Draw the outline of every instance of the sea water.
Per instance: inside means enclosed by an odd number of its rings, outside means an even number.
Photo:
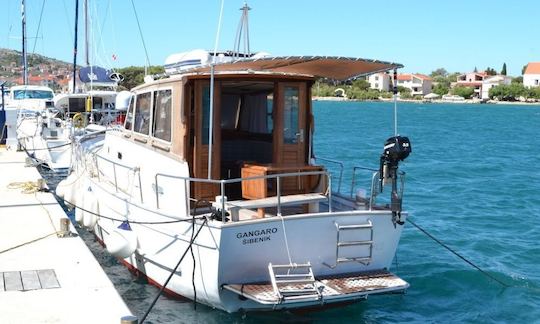
[[[345,307],[298,313],[287,312],[230,314],[188,301],[182,301],[161,297],[148,317],[148,323],[261,323],[265,322],[316,323],[455,322],[478,323],[540,323],[540,138],[540,106],[443,104],[420,104],[398,103],[398,134],[409,137],[412,143],[412,153],[399,167],[407,173],[404,197],[404,209],[408,210],[410,219],[448,246],[509,287],[502,286],[448,251],[407,222],[391,271],[412,284],[405,295],[372,296],[364,301]],[[394,104],[371,102],[314,102],[315,128],[314,150],[315,156],[344,161],[345,170],[341,185],[342,191],[350,191],[352,166],[377,168],[384,141],[394,134]],[[91,234],[80,232],[134,314],[142,316],[159,290],[135,278],[96,243]],[[334,187],[339,184],[339,171],[332,165]],[[357,181],[360,186],[368,182]]]

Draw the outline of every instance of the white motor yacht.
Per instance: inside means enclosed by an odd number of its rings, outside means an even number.
[[[104,140],[96,141],[96,135],[83,136],[77,143],[72,174],[58,185],[57,193],[76,208],[76,219],[92,231],[105,246],[127,266],[171,294],[183,296],[228,312],[308,308],[351,303],[375,294],[404,291],[410,285],[389,271],[398,245],[407,213],[401,210],[404,174],[397,166],[411,152],[408,138],[397,136],[389,138],[382,149],[380,167],[369,172],[367,195],[352,195],[336,189],[341,187],[325,167],[314,163],[313,146],[314,118],[311,99],[311,87],[317,78],[341,80],[401,68],[401,64],[354,58],[305,56],[299,57],[249,57],[225,60],[222,54],[218,64],[203,64],[212,61],[211,53],[200,53],[204,58],[177,63],[173,73],[143,84],[134,89],[124,128],[104,131]],[[387,204],[378,202],[384,194],[389,197]]]
[[[67,169],[71,163],[71,128],[61,116],[62,115],[58,110],[54,108],[54,92],[48,87],[29,85],[12,87],[8,103],[6,109],[12,111],[17,117],[16,136],[18,145],[28,153],[33,158],[54,170],[60,170]]]

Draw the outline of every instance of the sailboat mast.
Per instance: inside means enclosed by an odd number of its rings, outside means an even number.
[[[23,85],[27,85],[28,83],[28,64],[27,59],[26,38],[26,27],[25,6],[25,0],[22,0],[21,6],[22,24],[22,58],[23,72],[22,77]]]
[[[88,0],[84,0],[84,5],[85,25],[85,60],[86,66],[90,66],[89,57],[89,40],[88,42],[89,36],[89,26],[88,7]]]
[[[78,41],[78,16],[79,0],[75,0],[75,25],[74,38],[73,69],[73,93],[77,92],[76,91],[76,71],[77,61]]]

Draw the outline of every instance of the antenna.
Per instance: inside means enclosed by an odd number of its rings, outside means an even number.
[[[247,4],[247,2],[244,2],[244,6],[240,9],[242,12],[241,18],[238,27],[234,45],[233,50],[233,57],[240,58],[240,46],[242,42],[242,32],[245,28],[244,40],[243,38],[244,52],[244,56],[250,56],[249,29],[249,10],[252,10]]]
[[[394,135],[397,136],[398,136],[398,125],[397,106],[397,96],[398,92],[397,81],[397,69],[394,69],[393,76],[393,89],[394,109]]]

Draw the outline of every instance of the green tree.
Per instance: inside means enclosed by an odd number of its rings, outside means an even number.
[[[430,76],[433,78],[442,77],[444,78],[448,76],[448,73],[446,69],[442,68],[439,68],[431,72]]]
[[[500,74],[503,75],[507,75],[507,68],[506,63],[503,63],[503,66]]]
[[[447,77],[448,81],[451,82],[456,82],[459,75],[461,75],[461,73],[457,72],[456,72],[449,74]]]
[[[450,88],[449,87],[449,86],[443,83],[437,83],[434,87],[432,92],[437,94],[441,96],[448,94]]]
[[[528,64],[527,64],[523,66],[522,69],[522,75],[526,73],[525,72],[528,66]]]
[[[398,86],[397,89],[399,93],[400,98],[403,99],[408,99],[412,98],[411,91],[411,89],[402,86]]]
[[[118,72],[124,76],[124,80],[118,84],[128,89],[131,89],[138,85],[144,83],[145,69],[142,67],[131,66],[119,69],[118,68]],[[157,74],[164,73],[164,70],[162,66],[150,66],[148,69],[148,74],[152,75]]]
[[[522,84],[523,82],[523,78],[522,76],[518,76],[518,77],[513,78],[511,82],[512,83]]]
[[[470,87],[461,86],[457,86],[452,89],[452,94],[455,95],[460,96],[466,99],[470,99],[474,93],[474,88]]]
[[[495,69],[488,67],[487,67],[485,71],[487,75],[496,75],[497,73]]]
[[[520,97],[534,97],[534,94],[532,94],[521,84],[517,83],[513,83],[509,85],[501,85],[495,86],[490,89],[489,94],[490,98],[495,98],[499,100],[506,101],[514,101]]]
[[[477,67],[475,65],[474,69],[474,73],[477,73],[478,71]]]
[[[354,88],[357,88],[361,90],[366,91],[370,88],[370,83],[367,81],[362,79],[358,79],[354,81],[352,85],[353,85]]]

